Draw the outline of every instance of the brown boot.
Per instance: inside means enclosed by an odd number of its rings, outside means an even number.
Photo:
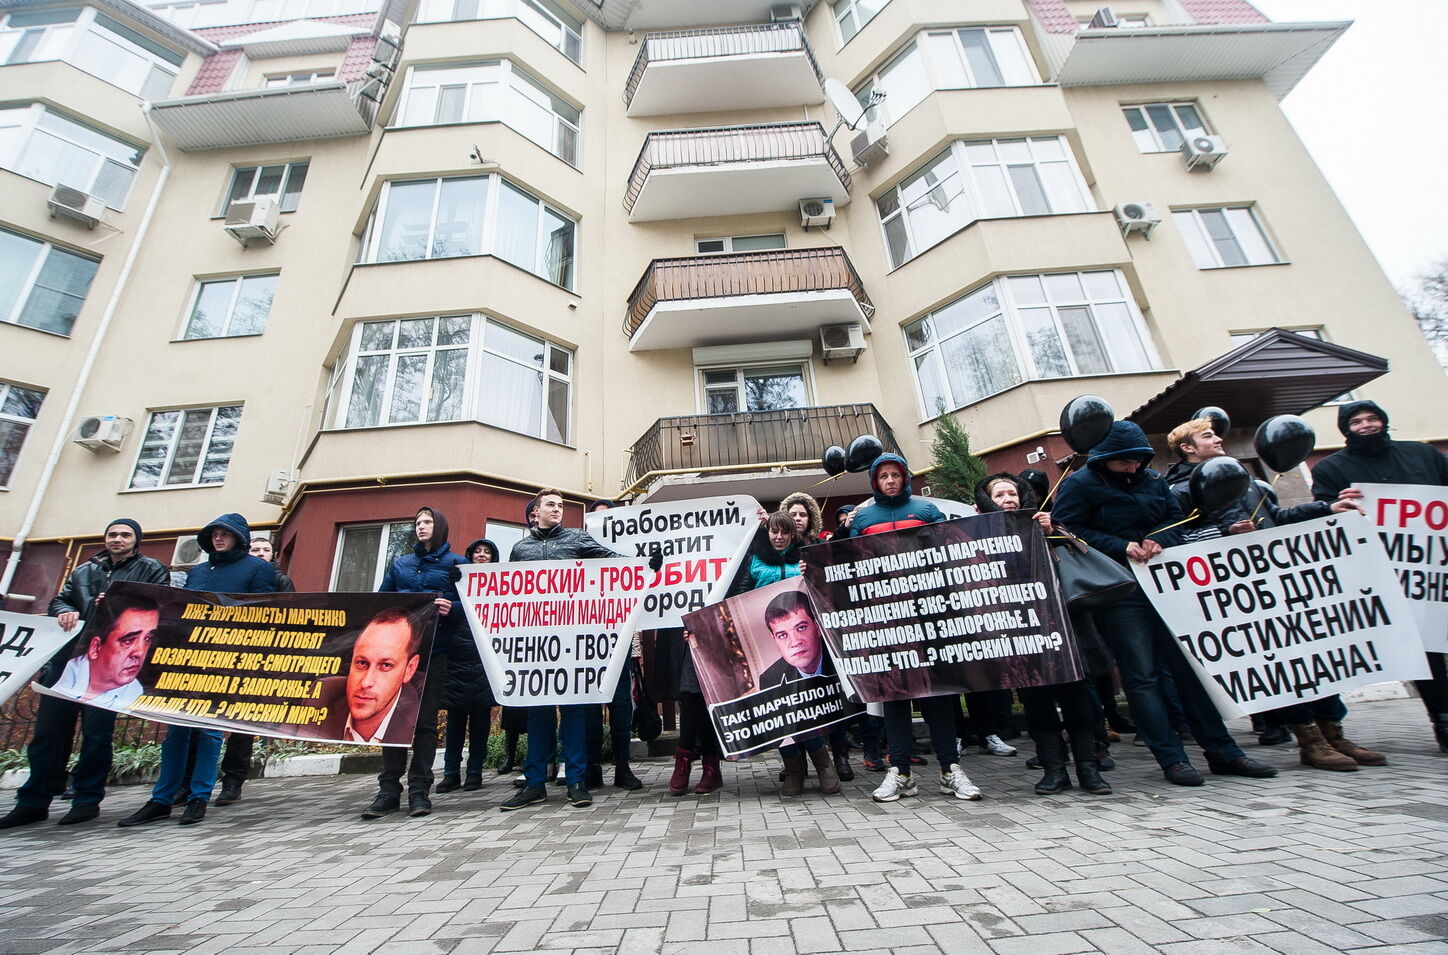
[[[838,794],[841,790],[841,783],[830,748],[826,745],[818,748],[810,752],[810,758],[815,768],[819,786],[821,793],[828,795]]]
[[[1388,761],[1385,754],[1364,748],[1344,736],[1341,723],[1336,721],[1318,720],[1317,725],[1325,741],[1338,752],[1351,758],[1359,765],[1378,766],[1387,765]]]
[[[802,795],[805,769],[803,757],[797,756],[784,759],[783,779],[781,789],[781,795],[785,797],[798,797]]]
[[[1317,724],[1294,724],[1287,726],[1300,745],[1302,764],[1318,769],[1347,772],[1356,771],[1358,767],[1357,762],[1334,749],[1324,738]]]

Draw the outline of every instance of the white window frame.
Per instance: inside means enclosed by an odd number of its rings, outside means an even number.
[[[518,266],[550,283],[571,291],[578,275],[580,240],[578,219],[535,195],[514,181],[496,174],[487,174],[482,176],[441,177],[430,179],[406,179],[390,180],[384,184],[359,247],[359,264],[387,264],[479,255],[489,255],[516,265],[495,251],[494,227],[501,201],[500,197],[504,182],[538,203],[540,210],[535,246],[534,265],[540,268],[544,265],[549,234],[543,228],[545,212],[550,212],[573,224],[573,260],[569,270],[568,284],[554,283],[548,275],[534,269]],[[415,259],[395,259],[381,260],[377,257],[392,186],[423,182],[435,182],[426,247],[430,254],[436,229],[442,182],[460,179],[488,180],[486,202],[480,234],[479,249],[459,256],[426,256]]]
[[[354,325],[347,349],[338,406],[331,427],[337,430],[358,430],[383,427],[399,427],[465,420],[475,401],[476,379],[474,354],[479,330],[478,315],[474,314],[425,316],[359,322]],[[439,351],[466,351],[464,387],[459,416],[452,418],[427,419],[427,403],[431,398],[431,383]],[[372,424],[347,425],[356,370],[361,357],[383,356],[387,356],[387,365],[382,384],[382,394],[379,404],[380,420]],[[395,387],[398,362],[403,358],[426,354],[426,360],[421,379],[429,384],[417,420],[392,422],[387,420]],[[428,345],[408,346],[392,345],[386,349],[371,349],[364,352],[362,346],[365,325],[388,324],[393,326],[392,339],[395,343],[402,321],[413,321],[418,319],[433,320],[432,340]],[[437,340],[441,322],[446,319],[465,319],[468,323],[468,341],[464,344],[439,345]]]
[[[180,333],[180,340],[189,341],[212,340],[222,338],[257,336],[263,334],[269,321],[270,307],[262,322],[262,328],[254,332],[233,333],[231,329],[243,286],[247,280],[269,278],[279,282],[280,272],[273,272],[244,274],[196,280]],[[196,315],[196,310],[207,287],[230,283],[232,287],[222,324],[222,331],[215,335],[190,335],[191,327]]]
[[[883,64],[852,90],[863,107],[867,103],[872,89],[887,86],[881,77],[893,68],[898,68],[909,55],[920,57],[920,70],[924,79],[924,89],[919,99],[893,102],[887,97],[875,110],[873,116],[890,126],[905,116],[927,96],[934,92],[959,89],[996,89],[1042,85],[1040,72],[1018,26],[1011,25],[984,25],[967,23],[923,29],[907,37]],[[960,38],[961,30],[978,30],[986,34],[988,45],[1002,75],[1002,84],[981,85],[977,82]],[[966,85],[947,81],[948,71],[938,62],[936,38],[948,36],[967,81]],[[1006,75],[1009,71],[1002,66],[1001,45],[1011,42],[1013,51],[1019,55],[1026,71],[1025,82],[1010,82]]]
[[[29,437],[29,432],[38,419],[38,408],[36,418],[27,418],[17,414],[5,412],[3,409],[12,392],[18,390],[39,394],[42,406],[48,392],[43,389],[29,387],[0,379],[0,423],[7,423],[14,427],[23,427],[21,442],[16,452],[11,472],[7,474],[0,469],[0,490],[8,489],[9,485]]]
[[[807,359],[793,360],[715,363],[695,366],[696,394],[696,406],[700,415],[735,413],[733,414],[766,413],[748,409],[744,389],[745,371],[792,369],[799,369],[804,393],[802,404],[790,409],[766,409],[771,410],[794,410],[813,406],[815,390],[812,359]],[[734,389],[740,406],[736,412],[710,412],[709,407],[709,393],[714,390],[721,390],[722,386],[708,384],[707,375],[731,371],[735,377]]]
[[[1172,210],[1173,219],[1197,267],[1202,270],[1225,268],[1244,268],[1283,264],[1286,260],[1268,232],[1254,204],[1240,204],[1214,207],[1196,207]],[[1243,257],[1249,260],[1239,263],[1229,263],[1224,259],[1220,248],[1209,232],[1202,217],[1202,213],[1220,213]],[[1256,239],[1271,258],[1260,261],[1251,261],[1248,256],[1248,246],[1243,243],[1240,228],[1242,214],[1256,231]]]
[[[304,85],[319,82],[336,80],[336,68],[328,68],[311,71],[304,70],[286,73],[268,74],[263,77],[263,88],[275,88]]]
[[[337,16],[355,13],[369,13],[378,11],[380,7],[378,0],[253,0],[248,9],[248,15],[243,19],[232,21],[246,23],[280,21],[329,16]]]
[[[155,45],[172,53],[172,58],[165,58],[115,30],[99,19],[103,15],[95,7],[81,7],[77,18],[73,21],[30,27],[11,27],[10,22],[17,17],[33,11],[13,10],[3,17],[4,25],[0,25],[0,63],[9,65],[11,55],[25,33],[37,29],[44,29],[48,39],[57,34],[69,34],[52,42],[48,55],[37,59],[28,59],[14,62],[43,62],[49,60],[61,60],[107,83],[138,97],[143,97],[147,84],[155,73],[167,74],[171,83],[160,99],[171,92],[185,55],[159,43]],[[139,58],[152,68],[139,84],[122,84],[97,72],[97,64],[81,53],[81,45],[88,34],[119,48],[123,53]],[[125,30],[132,28],[112,17],[106,17]]]
[[[53,186],[61,184],[52,173],[45,178],[36,178],[20,170],[21,161],[37,135],[50,136],[94,156],[93,167],[85,182],[68,182],[63,184],[91,194],[108,161],[131,172],[122,197],[104,200],[109,208],[122,210],[135,181],[146,152],[144,148],[119,139],[70,115],[37,102],[0,109],[0,129],[11,128],[19,130],[15,138],[16,146],[13,151],[0,151],[0,166],[18,175]],[[93,146],[75,138],[63,131],[41,126],[40,121],[47,113],[114,144],[116,148],[108,153],[97,152]]]
[[[858,0],[832,0],[831,6],[840,46],[844,46],[851,40],[888,5],[889,0],[880,0],[879,5],[862,20],[860,16]],[[847,19],[854,26],[847,34],[845,25]]]
[[[153,409],[149,412],[131,466],[126,491],[155,491],[199,487],[219,486],[224,484],[235,450],[235,439],[239,434],[241,418],[245,408],[242,402],[230,405],[181,407]],[[209,416],[206,433],[197,455],[197,462],[192,481],[184,483],[165,483],[165,478],[174,462],[177,445],[180,439],[186,412],[209,411]],[[135,483],[142,454],[145,449],[146,439],[157,415],[175,413],[180,417],[170,438],[158,472],[158,483],[153,486],[137,487]],[[200,481],[211,446],[219,413],[222,408],[237,408],[236,434],[233,438],[233,448],[219,480],[206,482]]]
[[[738,251],[744,252],[761,251],[775,251],[787,248],[785,232],[730,236],[696,237],[695,242],[695,254],[723,254]],[[780,241],[779,245],[761,249],[748,249],[736,250],[733,245],[738,241],[753,239],[772,239],[777,236]],[[717,249],[707,249],[701,248],[706,243],[720,243],[721,247]]]
[[[403,93],[394,112],[392,129],[499,122],[576,168],[581,147],[581,109],[551,90],[527,71],[506,58],[463,62],[415,65],[408,68],[405,78]],[[542,106],[539,97],[546,97],[553,120],[551,141],[543,142],[529,134],[522,122],[512,122],[516,108],[514,97],[524,97],[533,105]],[[460,83],[423,82],[419,80],[429,74],[465,68],[483,69],[496,68],[495,79]],[[441,90],[463,88],[462,119],[436,120]],[[498,114],[472,118],[480,86],[496,86]],[[431,103],[432,121],[405,122],[408,113],[423,90],[435,91]],[[558,110],[560,102],[580,116],[575,122]],[[565,142],[571,143],[571,150],[564,147]]]
[[[512,545],[527,535],[527,528],[523,525],[489,518],[486,522],[484,534],[487,539],[492,540],[499,550],[499,560],[506,562],[509,558]],[[506,529],[506,533],[502,534],[497,533],[499,529]],[[504,540],[509,542],[508,546],[503,545]]]
[[[1157,109],[1168,110],[1175,126],[1176,133],[1184,141],[1194,135],[1213,135],[1213,128],[1199,102],[1184,101],[1121,103],[1123,117],[1128,123],[1128,130],[1139,151],[1145,155],[1180,152],[1180,144],[1174,147],[1166,145],[1148,110]],[[1200,127],[1188,127],[1181,114],[1182,109],[1188,109],[1194,112],[1200,123]],[[1139,111],[1140,117],[1146,128],[1142,130],[1133,130],[1128,113],[1133,110]],[[1153,148],[1148,149],[1143,141],[1143,135],[1152,142]]]
[[[997,138],[988,140],[956,140],[878,198],[874,205],[880,224],[882,241],[891,270],[902,267],[925,252],[981,219],[1019,217],[1027,215],[1055,215],[1076,214],[1096,211],[1093,199],[1069,140],[1064,135]],[[982,190],[973,170],[990,165],[1006,170],[1010,167],[1029,165],[1034,171],[1043,196],[1054,207],[1046,213],[1025,213],[1018,190],[1008,174],[1002,176],[1015,211],[1010,216],[984,216],[979,214],[983,207]],[[957,228],[928,244],[921,245],[907,210],[917,208],[939,189],[954,190],[954,202],[965,203],[965,216]],[[1048,179],[1040,172],[1042,165],[1066,165],[1070,171],[1069,181],[1075,187],[1081,207],[1056,210],[1048,185]],[[942,164],[948,157],[954,160],[955,172],[912,203],[904,203],[901,189],[921,172]],[[988,144],[999,154],[1001,144],[1025,143],[1032,156],[1029,164],[998,159],[990,164],[973,162],[969,154],[969,146]],[[897,219],[903,223],[907,243],[906,256],[897,263],[891,252],[889,226]],[[1040,158],[1034,146],[1037,141],[1056,141],[1063,159]],[[881,215],[881,204],[893,198],[895,209]]]
[[[333,565],[329,581],[329,588],[336,592],[346,537],[349,532],[360,531],[378,527],[381,531],[377,548],[374,557],[374,571],[372,584],[369,591],[357,592],[376,592],[389,568],[391,555],[387,553],[387,544],[391,540],[390,529],[394,526],[407,526],[409,534],[414,533],[414,521],[386,521],[342,525],[338,527]]]
[[[581,66],[583,20],[569,17],[577,23],[565,20],[560,10],[551,9],[544,0],[460,0],[466,5],[472,7],[471,13],[459,16],[459,0],[422,0],[412,21],[419,24],[514,18],[518,20],[575,64]]]
[[[299,208],[301,188],[295,190],[296,204],[288,209],[284,203],[292,181],[299,173],[304,185],[309,168],[309,159],[283,163],[271,163],[233,167],[231,176],[227,183],[218,217],[225,217],[232,201],[250,201],[260,198],[271,198],[277,201],[281,213],[291,213]],[[265,170],[279,166],[284,167],[277,191],[258,194],[256,188]],[[242,175],[250,173],[250,184],[245,195],[233,196],[238,181]]]
[[[0,322],[19,326],[50,334],[57,334],[68,338],[95,278],[94,271],[77,312],[64,332],[56,332],[50,329],[24,323],[20,321],[38,280],[50,255],[54,253],[67,254],[94,263],[98,272],[100,260],[91,258],[26,234],[7,229],[0,229],[4,233],[34,243],[40,247],[25,277],[20,284],[15,304],[7,315],[0,315]]]
[[[1059,272],[1037,273],[1019,278],[1035,278],[1044,283],[1047,275],[1075,274],[1084,286],[1084,274],[1094,272],[1113,273],[1119,294],[1115,297],[1056,303],[1047,298],[1047,302],[1017,306],[1011,289],[1010,276],[1000,276],[973,288],[937,309],[901,326],[907,358],[923,423],[936,418],[941,411],[928,405],[919,374],[917,359],[925,355],[948,392],[953,388],[941,349],[945,341],[962,335],[999,316],[1003,318],[1019,377],[1016,384],[963,404],[954,404],[953,393],[944,410],[948,413],[974,405],[1019,385],[1035,381],[1048,381],[1142,373],[1161,369],[1161,362],[1148,328],[1120,269],[1085,269],[1067,273]],[[1019,314],[1021,308],[1048,308],[1071,373],[1066,376],[1043,376],[1038,374]],[[1081,374],[1060,317],[1060,309],[1083,307],[1092,308],[1092,320],[1104,352],[1115,368],[1106,372]],[[1095,309],[1103,305],[1124,305],[1149,367],[1145,369],[1121,369],[1121,356],[1116,355],[1110,339],[1099,331],[1102,326]],[[998,311],[958,329],[943,338],[935,330],[933,316],[994,285],[1000,307]],[[908,331],[923,322],[930,325],[929,340],[921,346],[911,347]]]

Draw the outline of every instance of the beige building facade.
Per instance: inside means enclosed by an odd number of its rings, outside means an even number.
[[[147,552],[178,568],[200,556],[186,540],[219,513],[238,512],[276,539],[282,565],[304,590],[373,588],[420,504],[449,513],[454,547],[487,535],[507,549],[538,486],[560,486],[574,502],[748,494],[769,502],[822,479],[821,450],[871,432],[924,468],[937,415],[954,414],[995,466],[1055,470],[1068,451],[1054,431],[1062,404],[1082,392],[1168,417],[1192,393],[1168,387],[1269,328],[1300,332],[1280,370],[1299,386],[1323,355],[1391,413],[1396,437],[1441,441],[1445,378],[1401,303],[1277,104],[1347,25],[1270,23],[1242,0],[1134,0],[1108,10],[1077,0],[835,0],[791,5],[738,0],[261,0],[136,5],[128,0],[85,0],[83,7],[15,1],[0,7],[0,272],[0,523],[8,609],[38,611],[112,518],[133,517],[148,529]],[[1325,449],[1340,444],[1331,404],[1309,414]],[[855,474],[822,489],[840,502],[867,491]],[[1234,448],[1248,456],[1251,411],[1242,412]],[[1334,395],[1280,394],[1301,411]]]

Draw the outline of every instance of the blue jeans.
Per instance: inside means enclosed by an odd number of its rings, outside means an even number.
[[[548,766],[553,757],[558,740],[561,735],[562,755],[566,768],[566,781],[569,786],[582,784],[587,766],[586,727],[587,711],[591,708],[597,708],[597,704],[575,704],[560,706],[536,706],[528,708],[527,751],[524,766],[524,773],[527,785],[532,788],[541,788],[545,785]]]
[[[47,810],[58,787],[64,788],[65,764],[77,719],[81,725],[81,749],[72,777],[75,804],[99,804],[105,796],[105,786],[112,764],[112,737],[117,716],[115,712],[48,696],[40,696],[35,719],[34,737],[27,748],[30,776],[17,792],[16,805]]]
[[[188,751],[193,734],[197,736],[197,743],[194,767],[191,774],[189,799],[201,799],[209,801],[217,779],[222,743],[222,732],[174,725],[170,725],[162,746],[162,757],[159,778],[152,791],[152,800],[170,806],[185,782]]]
[[[1245,755],[1227,731],[1219,713],[1177,643],[1140,590],[1096,612],[1104,636],[1116,660],[1132,715],[1146,744],[1162,767],[1189,761],[1181,740],[1173,727],[1168,693],[1173,682],[1188,726],[1206,754],[1209,763],[1224,764]]]

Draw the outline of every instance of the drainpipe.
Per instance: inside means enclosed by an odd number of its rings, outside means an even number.
[[[152,120],[150,102],[142,105],[144,117],[151,132],[155,148],[159,151],[163,165],[119,275],[99,321],[83,363],[79,371],[49,454],[20,528],[13,541],[9,556],[0,579],[0,601],[13,599],[19,601],[34,602],[34,595],[12,594],[9,590],[18,569],[25,544],[31,533],[61,455],[69,438],[80,402],[97,358],[150,226],[161,195],[172,168],[160,135]]]

